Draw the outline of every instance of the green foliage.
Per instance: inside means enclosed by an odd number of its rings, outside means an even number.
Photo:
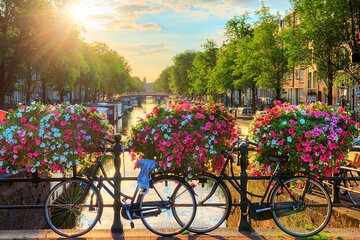
[[[292,0],[291,2],[295,13],[287,19],[294,30],[288,30],[286,36],[287,45],[294,46],[289,49],[288,53],[295,63],[313,63],[317,65],[318,73],[321,78],[328,87],[328,104],[332,104],[332,90],[334,83],[334,78],[337,71],[349,69],[350,61],[349,53],[350,48],[345,45],[351,42],[352,30],[356,24],[354,26],[354,17],[360,13],[359,8],[355,9],[349,9],[352,1],[334,0],[329,1],[315,0]]]
[[[170,72],[170,88],[172,92],[185,95],[190,95],[191,91],[190,86],[190,80],[188,76],[188,71],[191,69],[193,60],[195,57],[197,53],[192,50],[188,50],[175,56],[173,59],[174,64],[173,65]]]
[[[191,82],[191,86],[193,91],[196,95],[204,95],[211,92],[208,91],[208,85],[210,80],[210,76],[216,64],[217,59],[217,55],[218,49],[215,42],[210,40],[206,40],[208,41],[203,45],[205,51],[201,52],[198,52],[194,59],[192,63],[192,67],[189,72],[188,75]]]
[[[251,36],[253,32],[251,24],[247,21],[249,21],[249,15],[247,12],[244,14],[239,16],[235,16],[226,23],[225,30],[225,34],[231,42],[232,41],[237,41],[244,38],[248,36]]]
[[[158,78],[158,80],[157,78],[152,86],[152,90],[155,92],[169,92],[171,91],[169,86],[170,80],[171,71],[171,67],[168,67],[163,70]]]
[[[219,94],[225,93],[227,89],[234,89],[233,83],[235,78],[234,69],[236,54],[236,44],[231,42],[224,46],[218,55],[217,59],[216,64],[211,73],[210,78],[208,84],[208,90],[211,92],[215,92]]]
[[[45,87],[52,87],[59,93],[60,99],[75,89],[80,92],[85,89],[85,98],[81,101],[97,100],[102,92],[102,97],[113,98],[114,94],[138,88],[138,83],[130,75],[131,68],[126,60],[118,53],[110,49],[105,43],[85,43],[80,37],[81,27],[64,15],[63,8],[72,1],[52,0],[18,0],[14,1],[0,1],[0,87],[0,104],[4,104],[4,96],[10,93],[16,88],[25,92],[28,101],[38,81]],[[44,91],[42,101],[46,101]]]

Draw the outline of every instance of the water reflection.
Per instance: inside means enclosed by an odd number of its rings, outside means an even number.
[[[121,133],[124,134],[124,129],[128,128],[137,123],[140,118],[145,118],[147,113],[148,115],[156,105],[153,101],[147,101],[141,105],[143,107],[134,107],[133,111],[125,113],[121,120],[120,125],[122,129]],[[134,169],[134,165],[131,160],[129,154],[125,152],[126,153],[120,155],[121,161],[121,168],[120,170],[122,177],[136,177],[140,171],[138,169]],[[104,207],[103,213],[101,219],[101,223],[99,222],[94,228],[106,229],[110,229],[113,223],[114,212],[112,207]],[[136,181],[121,181],[121,191],[126,194],[132,196],[135,189],[137,185]],[[114,176],[115,171],[113,158],[112,157],[105,161],[104,164],[107,173],[109,177]],[[102,189],[101,191],[104,202],[104,204],[113,204],[113,199],[106,191]],[[130,228],[130,221],[120,218],[124,229]],[[140,219],[134,220],[135,228],[145,228],[142,223]],[[123,135],[123,141],[127,137]]]

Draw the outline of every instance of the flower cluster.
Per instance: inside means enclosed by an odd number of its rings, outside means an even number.
[[[319,102],[306,105],[293,106],[277,101],[274,108],[268,109],[266,113],[257,117],[251,122],[250,129],[254,141],[260,145],[256,148],[260,151],[256,158],[256,162],[262,164],[267,170],[269,162],[265,156],[287,156],[289,161],[285,164],[287,169],[296,171],[301,170],[308,170],[328,176],[338,171],[338,167],[345,159],[346,155],[353,144],[353,140],[358,134],[358,129],[355,121],[351,120],[351,116],[342,108],[336,109],[333,107]]]
[[[71,169],[75,164],[80,166],[91,164],[85,149],[98,147],[101,142],[101,138],[107,136],[110,129],[105,120],[105,116],[100,114],[95,108],[90,108],[80,105],[58,104],[60,105],[42,105],[38,103],[29,106],[22,105],[16,110],[8,113],[5,121],[0,124],[0,173],[10,173],[14,174],[25,168],[29,172],[63,172],[68,169]]]
[[[181,103],[168,108],[159,106],[154,108],[152,112],[147,115],[146,119],[141,119],[140,122],[131,128],[129,139],[127,143],[131,151],[132,159],[134,160],[140,157],[153,158],[158,161],[158,166],[157,171],[179,175],[190,178],[195,175],[204,171],[212,172],[214,173],[219,172],[224,163],[224,159],[222,152],[231,142],[236,136],[236,131],[233,117],[229,114],[224,107],[216,104],[201,106],[198,105],[192,106],[188,103]]]

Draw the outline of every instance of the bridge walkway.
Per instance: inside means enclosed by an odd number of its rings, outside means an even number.
[[[252,232],[247,232],[239,233],[237,228],[219,228],[207,234],[184,234],[171,237],[160,237],[152,233],[145,229],[125,229],[123,234],[117,233],[111,233],[111,231],[107,229],[95,229],[84,235],[78,238],[74,238],[72,239],[101,240],[133,240],[137,239],[146,240],[274,240],[288,240],[297,239],[282,232],[277,228],[257,228]],[[35,240],[51,240],[66,239],[68,238],[63,238],[50,230],[0,230],[0,240],[13,240],[18,239]],[[360,240],[360,230],[353,228],[326,228],[321,233],[307,239],[346,240]]]

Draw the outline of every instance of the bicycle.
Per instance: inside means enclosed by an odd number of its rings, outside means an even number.
[[[205,233],[213,230],[219,227],[228,217],[232,204],[230,190],[223,180],[227,180],[234,188],[245,200],[248,206],[248,213],[261,218],[273,219],[278,227],[287,234],[297,237],[306,237],[311,236],[321,231],[328,223],[330,219],[332,210],[332,205],[329,195],[324,187],[308,173],[303,173],[299,175],[293,173],[281,171],[280,165],[288,159],[285,157],[268,156],[269,160],[275,163],[275,168],[266,187],[265,191],[261,198],[260,202],[254,203],[246,196],[246,192],[242,189],[240,183],[235,179],[233,167],[234,160],[232,153],[241,151],[244,148],[246,153],[250,150],[249,145],[256,145],[248,140],[239,145],[235,146],[225,152],[226,161],[219,176],[217,176],[207,173],[198,176],[191,181],[196,194],[197,206],[197,213],[193,222],[187,230],[197,233]],[[229,164],[231,176],[224,172]],[[246,156],[242,154],[241,161],[247,161]],[[295,220],[300,222],[299,227],[294,224]],[[205,217],[211,212],[211,219]],[[316,222],[312,217],[316,216]]]
[[[171,236],[182,233],[189,226],[195,217],[196,209],[196,202],[193,190],[187,182],[180,178],[175,176],[161,176],[153,177],[150,181],[148,189],[142,188],[136,188],[134,192],[133,196],[129,196],[116,189],[114,184],[108,178],[102,163],[108,148],[105,143],[105,147],[100,158],[97,162],[94,170],[92,174],[83,172],[80,177],[74,177],[68,180],[63,181],[54,186],[47,195],[45,202],[45,219],[52,230],[58,234],[65,237],[78,237],[90,231],[96,224],[100,220],[104,206],[100,190],[102,187],[121,207],[121,215],[126,219],[130,221],[131,228],[134,227],[133,219],[140,219],[148,230],[160,236]],[[114,140],[105,139],[109,144],[114,144]],[[122,197],[122,201],[117,197],[116,193]],[[110,187],[105,186],[106,182]],[[93,182],[97,182],[96,186]]]

